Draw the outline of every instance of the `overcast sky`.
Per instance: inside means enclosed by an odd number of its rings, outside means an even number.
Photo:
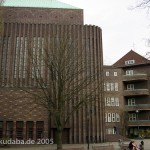
[[[103,40],[103,47],[104,63],[107,64],[112,64],[114,63],[124,55],[132,49],[143,56],[145,56],[148,51],[150,52],[150,47],[147,46],[147,41],[146,39],[150,38],[150,14],[148,14],[146,10],[141,9],[137,9],[133,10],[129,9],[131,6],[135,6],[138,0],[61,0],[59,1],[64,2],[80,8],[84,10],[84,24],[89,24],[98,26],[102,28]]]

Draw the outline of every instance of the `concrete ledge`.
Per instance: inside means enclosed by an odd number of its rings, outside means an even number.
[[[85,150],[84,147],[80,147],[82,148],[66,148],[62,150]]]
[[[94,145],[93,150],[115,150],[113,146],[114,145],[109,145],[107,146],[95,146]]]
[[[120,145],[121,149],[122,150],[128,150],[128,148],[129,144],[122,144]]]

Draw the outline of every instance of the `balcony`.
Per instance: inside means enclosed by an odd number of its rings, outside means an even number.
[[[123,80],[124,82],[129,81],[135,81],[144,80],[148,80],[147,74],[133,74],[131,75],[123,75]]]
[[[125,105],[125,110],[128,111],[142,110],[150,110],[150,104],[137,104],[135,105]]]
[[[128,126],[150,126],[150,120],[135,120],[133,121],[128,121]]]
[[[147,89],[133,89],[129,90],[124,90],[124,96],[132,96],[145,95],[149,95],[149,90]]]

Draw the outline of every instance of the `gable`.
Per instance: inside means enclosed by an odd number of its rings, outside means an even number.
[[[114,62],[113,67],[124,67],[134,65],[138,65],[150,63],[150,61],[137,53],[134,51],[132,50],[130,51],[115,63]]]

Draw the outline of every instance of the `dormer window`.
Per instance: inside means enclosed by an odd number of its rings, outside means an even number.
[[[136,63],[135,62],[135,60],[127,60],[126,62],[125,60],[125,65],[128,65]]]

